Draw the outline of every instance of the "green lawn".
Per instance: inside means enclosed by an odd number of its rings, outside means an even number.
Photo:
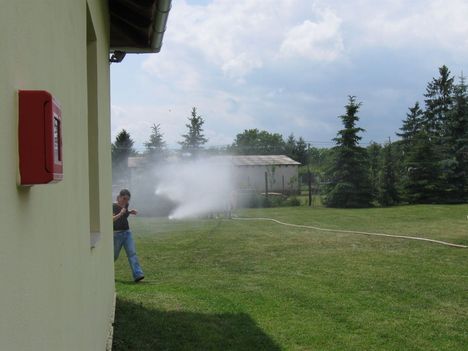
[[[451,248],[425,242],[322,232],[281,226],[276,223],[227,220],[170,221],[165,219],[135,218],[132,223],[141,262],[147,279],[141,284],[133,284],[124,253],[116,263],[116,285],[118,297],[115,327],[114,350],[397,350],[468,350],[468,249]],[[245,210],[238,214],[243,216],[275,218],[286,222],[326,227],[412,235],[468,244],[468,205],[452,206],[409,206],[381,209],[341,210],[303,207]]]

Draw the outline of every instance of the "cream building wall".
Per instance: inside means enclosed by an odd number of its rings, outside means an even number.
[[[239,166],[235,167],[235,175],[238,186],[242,188],[252,188],[259,192],[265,192],[265,171],[267,174],[269,192],[294,192],[298,190],[298,165],[253,165],[251,166]]]
[[[109,100],[109,18],[106,0],[0,0],[0,198],[0,350],[68,350],[104,350],[113,312],[114,287],[111,215],[110,105]],[[18,100],[17,93],[19,89],[46,90],[52,93],[62,106],[64,180],[59,183],[22,188],[17,186],[18,168]],[[94,248],[90,248],[90,232],[100,233],[100,240]]]

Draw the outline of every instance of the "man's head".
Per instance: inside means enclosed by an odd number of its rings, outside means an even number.
[[[117,197],[117,201],[119,205],[123,207],[127,206],[130,200],[131,196],[130,191],[127,189],[122,189]]]

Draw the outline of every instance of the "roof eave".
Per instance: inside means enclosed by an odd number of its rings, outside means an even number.
[[[111,34],[110,48],[110,52],[139,53],[157,53],[161,51],[163,39],[166,29],[167,20],[171,7],[171,0],[157,0],[151,22],[148,28],[148,36],[145,41],[148,44],[133,43],[129,34],[127,44],[134,44],[136,45],[126,45],[124,46],[113,43],[113,39]],[[112,23],[111,19],[111,26],[120,26],[116,23]],[[138,25],[138,23],[127,23],[130,25]],[[120,31],[125,31],[125,29],[117,28]],[[109,2],[112,10],[112,0]]]

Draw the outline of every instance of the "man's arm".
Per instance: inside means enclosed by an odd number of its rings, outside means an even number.
[[[118,213],[119,214],[113,215],[113,222],[114,222],[118,219],[122,217],[127,211],[126,208],[122,208],[120,212]]]

